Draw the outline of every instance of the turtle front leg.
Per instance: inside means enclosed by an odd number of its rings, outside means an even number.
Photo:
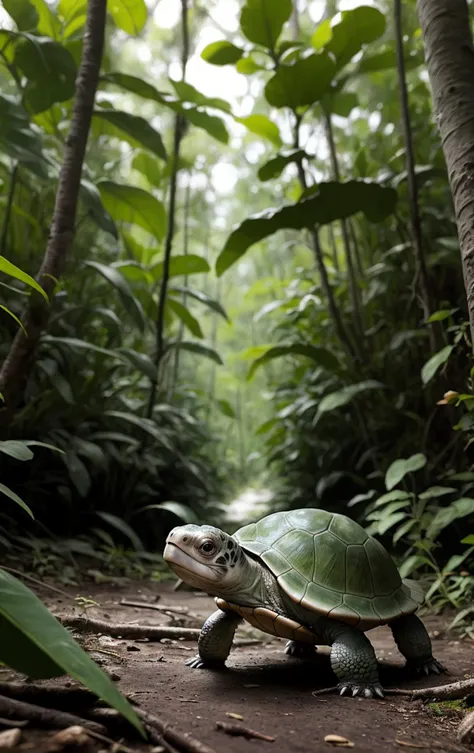
[[[445,667],[433,657],[431,641],[423,623],[415,614],[411,614],[399,618],[390,624],[394,639],[399,650],[407,661],[406,665],[407,669],[416,675],[422,675],[439,674],[447,671]]]
[[[317,650],[316,646],[300,641],[291,640],[286,643],[284,651],[288,655],[295,658],[303,659],[308,659],[314,656]]]
[[[225,612],[219,609],[210,615],[202,627],[200,636],[198,640],[198,655],[190,659],[186,660],[185,664],[193,668],[206,668],[215,669],[224,668],[226,659],[227,659],[231,649],[235,631],[242,618],[234,612]]]
[[[383,698],[384,694],[379,680],[377,659],[372,645],[364,633],[344,623],[334,623],[326,626],[326,635],[331,646],[330,658],[331,666],[339,681],[337,686],[341,695],[350,694],[354,696],[363,696],[367,698],[378,697]]]

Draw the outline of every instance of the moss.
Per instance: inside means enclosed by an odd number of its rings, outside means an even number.
[[[459,699],[457,700],[450,700],[442,702],[434,702],[427,704],[430,709],[438,716],[442,716],[454,712],[459,712],[465,710],[466,706],[465,699]]]

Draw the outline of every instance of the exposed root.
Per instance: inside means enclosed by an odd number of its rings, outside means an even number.
[[[403,689],[395,688],[383,690],[384,695],[396,695],[407,696],[414,700],[421,699],[431,699],[452,700],[461,699],[473,693],[474,693],[474,678],[444,685],[426,688],[414,689]],[[325,688],[316,690],[311,693],[314,697],[339,691],[337,685]]]
[[[72,628],[82,633],[104,634],[117,638],[140,639],[146,638],[152,641],[158,641],[164,638],[177,639],[183,638],[187,640],[197,640],[200,635],[200,629],[165,626],[155,626],[125,623],[119,623],[111,624],[105,621],[98,620],[79,617],[68,617],[61,620],[62,624],[66,627]]]
[[[26,702],[0,695],[0,715],[4,718],[10,720],[27,720],[35,725],[44,728],[60,729],[73,726],[80,726],[103,735],[107,731],[103,725],[97,722],[84,719],[71,713],[27,703]]]
[[[99,701],[98,697],[87,689],[79,687],[72,687],[56,686],[44,684],[13,682],[0,682],[0,694],[9,698],[36,704],[40,706],[45,706],[49,708],[65,709],[74,708],[86,708],[92,706]]]
[[[216,728],[231,736],[241,736],[247,739],[256,739],[274,743],[275,738],[264,734],[252,729],[244,727],[240,725],[232,724],[218,721],[216,724]]]

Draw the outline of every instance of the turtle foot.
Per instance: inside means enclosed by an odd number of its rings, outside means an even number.
[[[340,682],[337,687],[341,696],[345,695],[360,696],[367,698],[384,698],[384,694],[380,683],[364,684]]]
[[[301,659],[307,659],[313,656],[317,650],[316,646],[295,641],[290,640],[286,643],[284,651],[289,656]]]
[[[219,660],[203,660],[199,654],[185,661],[185,665],[195,669],[215,669],[213,670],[225,669],[225,661]]]
[[[447,669],[438,661],[432,657],[430,659],[416,662],[412,661],[407,663],[406,667],[411,674],[415,676],[428,676],[432,674],[439,675],[447,672]]]

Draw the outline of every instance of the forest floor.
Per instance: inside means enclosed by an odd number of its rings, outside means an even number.
[[[160,642],[112,638],[105,635],[80,635],[79,640],[106,671],[112,674],[122,692],[131,694],[140,707],[159,716],[183,732],[187,732],[219,753],[264,753],[321,753],[335,747],[323,739],[328,735],[338,735],[348,739],[358,753],[374,753],[380,751],[462,751],[466,749],[455,743],[455,732],[463,713],[455,704],[434,704],[391,695],[384,700],[371,700],[333,695],[314,697],[312,691],[334,684],[335,680],[330,668],[327,649],[321,647],[313,660],[304,662],[284,655],[284,641],[248,628],[239,629],[236,637],[254,645],[235,645],[228,661],[228,670],[218,672],[190,669],[183,662],[196,653],[196,641],[164,639]],[[84,614],[74,600],[77,595],[92,599],[100,605],[87,607],[87,617],[106,621],[110,624],[127,622],[154,625],[178,624],[198,628],[215,607],[211,597],[186,591],[173,591],[171,583],[153,584],[142,580],[119,584],[87,585],[63,588],[71,599],[51,593],[39,587],[32,587],[58,617]],[[375,647],[380,663],[380,676],[384,687],[420,688],[474,677],[474,643],[445,632],[449,619],[424,615],[424,620],[432,638],[434,654],[449,669],[449,676],[411,680],[404,674],[402,658],[396,648],[388,628],[378,628],[368,634]],[[15,751],[49,752],[53,732],[37,732],[23,729],[22,741]],[[242,725],[274,738],[274,742],[230,736],[216,727],[216,722]],[[123,599],[188,609],[186,616],[175,613],[171,616],[151,609],[123,606]],[[151,747],[127,741],[127,747],[134,751],[150,751]],[[88,751],[112,751],[110,746],[95,742]],[[13,673],[3,668],[0,672],[0,680],[14,679]],[[228,714],[240,715],[238,720]]]

